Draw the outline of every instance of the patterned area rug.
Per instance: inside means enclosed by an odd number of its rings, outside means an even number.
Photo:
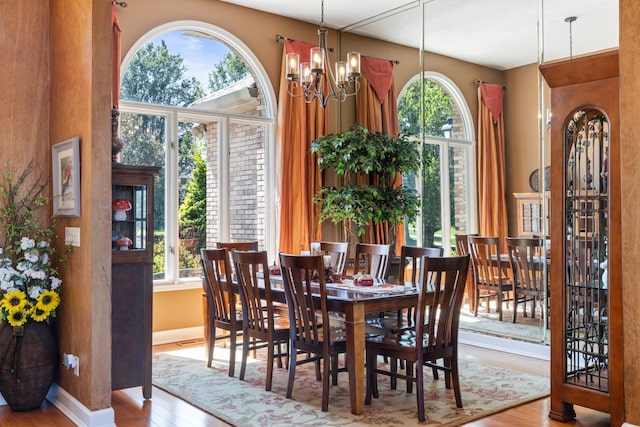
[[[236,378],[228,378],[228,354],[224,348],[216,348],[213,368],[207,368],[202,347],[198,347],[153,355],[153,385],[174,395],[235,426],[357,426],[376,425],[385,427],[419,425],[457,426],[519,404],[546,396],[550,392],[548,379],[480,364],[465,362],[460,363],[463,409],[456,408],[453,391],[445,388],[444,379],[432,380],[429,372],[425,382],[426,422],[418,422],[415,394],[406,394],[404,381],[399,381],[397,390],[390,390],[387,377],[379,376],[380,399],[373,399],[372,405],[365,407],[365,413],[359,416],[350,413],[347,373],[339,374],[339,385],[330,387],[329,412],[321,412],[321,383],[315,380],[315,372],[312,364],[300,365],[297,369],[292,399],[286,399],[287,370],[275,367],[271,393],[264,390],[266,364],[261,360],[249,359],[245,381],[238,380],[239,362],[236,367]]]

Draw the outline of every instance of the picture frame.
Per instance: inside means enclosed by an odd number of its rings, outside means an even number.
[[[53,212],[54,216],[80,217],[80,194],[80,171],[79,140],[78,136],[56,144],[52,146],[53,195]]]

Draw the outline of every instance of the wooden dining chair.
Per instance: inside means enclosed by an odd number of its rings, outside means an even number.
[[[282,344],[288,350],[289,325],[288,318],[276,316],[271,291],[267,251],[239,251],[233,248],[232,253],[242,307],[242,322],[243,344],[241,368],[239,378],[244,381],[248,352],[267,347],[267,369],[265,390],[270,391],[272,386],[273,368],[274,361],[278,359],[278,367],[282,368],[282,357],[288,358],[288,351],[282,349]],[[262,277],[257,273],[262,271]]]
[[[320,241],[320,249],[323,254],[331,256],[331,265],[336,273],[343,276],[346,275],[347,262],[348,254],[348,242],[336,242]]]
[[[211,367],[216,340],[229,339],[230,345],[229,376],[234,376],[236,347],[238,333],[242,331],[242,313],[236,309],[235,298],[236,294],[232,285],[231,272],[227,250],[223,248],[202,248],[201,252],[208,307],[206,323],[209,331],[209,339],[207,345],[207,366]],[[217,336],[217,329],[228,331],[227,335]]]
[[[458,333],[460,312],[469,262],[469,255],[450,257],[422,257],[423,268],[420,273],[420,284],[415,326],[395,333],[366,337],[366,393],[365,404],[371,404],[373,397],[378,398],[377,374],[381,374],[407,381],[407,391],[412,392],[412,384],[416,382],[418,417],[420,421],[425,421],[424,387],[424,366],[444,371],[446,388],[453,387],[457,407],[462,409],[462,402],[458,369]],[[395,363],[390,363],[390,370],[378,366],[378,356],[386,356],[394,360],[405,360],[406,370],[404,374],[394,369]]]
[[[507,249],[512,269],[514,280],[514,289],[513,302],[514,306],[513,317],[513,323],[516,323],[518,304],[523,304],[523,315],[527,318],[527,302],[530,302],[531,313],[531,317],[535,319],[536,302],[540,303],[545,315],[548,313],[548,307],[545,300],[545,289],[544,264],[546,260],[543,241],[541,238],[525,237],[518,238],[512,237],[506,237]]]
[[[474,304],[473,313],[477,316],[480,299],[486,299],[486,312],[490,313],[490,302],[492,298],[496,298],[496,309],[500,321],[503,317],[503,302],[509,301],[510,297],[514,291],[514,284],[512,279],[508,277],[509,262],[501,259],[502,252],[499,237],[469,236],[469,252],[471,259],[473,268],[474,288]]]
[[[355,249],[354,270],[354,275],[360,272],[364,274],[369,274],[375,278],[380,279],[386,279],[391,248],[391,245],[385,244],[371,244],[358,242]]]
[[[280,253],[280,261],[285,289],[285,295],[289,312],[290,334],[290,355],[288,385],[286,395],[287,399],[292,396],[296,367],[297,365],[312,362],[316,363],[316,378],[323,381],[322,404],[322,411],[328,411],[329,383],[329,377],[331,376],[333,384],[337,384],[337,373],[347,370],[338,366],[338,354],[346,352],[346,346],[344,330],[331,326],[327,306],[327,297],[325,285],[323,259],[322,255],[310,256],[289,255]],[[308,356],[302,359],[296,357],[302,352]],[[318,281],[311,282],[317,276]],[[320,361],[322,361],[322,369],[320,371]]]

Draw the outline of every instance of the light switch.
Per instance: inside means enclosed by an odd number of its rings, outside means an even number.
[[[65,227],[65,244],[77,247],[80,247],[80,228],[78,227]]]

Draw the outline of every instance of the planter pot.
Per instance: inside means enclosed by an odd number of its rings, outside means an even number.
[[[45,322],[32,322],[19,327],[13,327],[5,323],[0,324],[0,392],[11,408],[15,411],[29,411],[40,407],[53,381],[57,365],[58,356],[56,343],[49,324]]]

